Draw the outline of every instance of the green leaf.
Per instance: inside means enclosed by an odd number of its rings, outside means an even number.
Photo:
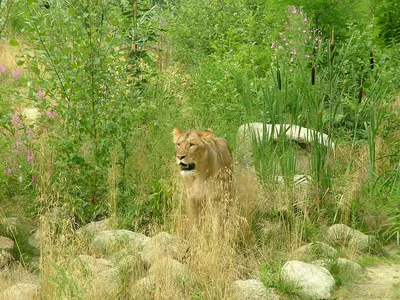
[[[15,46],[19,46],[19,42],[15,40],[10,40],[9,43],[9,45],[15,47]]]
[[[37,66],[33,65],[32,67],[31,65],[31,70],[37,75],[41,74],[40,73],[40,70]]]
[[[25,62],[26,61],[21,60],[20,59],[17,63],[18,66],[22,66]]]

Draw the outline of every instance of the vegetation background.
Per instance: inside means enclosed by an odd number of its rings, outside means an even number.
[[[247,207],[248,235],[244,243],[234,239],[228,243],[238,264],[231,262],[226,272],[238,277],[253,273],[262,278],[265,285],[290,295],[293,291],[281,285],[277,270],[293,250],[305,243],[318,240],[326,227],[335,223],[342,223],[376,236],[381,243],[400,243],[400,50],[400,4],[395,0],[329,0],[307,1],[271,0],[99,1],[63,1],[3,0],[0,13],[0,154],[0,215],[5,220],[9,217],[19,217],[23,234],[16,236],[18,257],[27,267],[36,251],[28,244],[28,237],[39,224],[41,215],[53,207],[64,207],[73,214],[72,230],[93,221],[110,217],[118,227],[152,235],[161,230],[182,235],[178,213],[182,208],[179,178],[174,167],[174,152],[171,135],[172,128],[193,129],[213,128],[217,135],[228,138],[236,161],[240,163],[236,141],[237,128],[246,122],[287,123],[307,127],[329,134],[335,143],[335,154],[315,142],[304,173],[312,177],[308,191],[299,194],[288,179],[282,189],[273,181],[276,174],[293,176],[300,156],[297,145],[283,139],[254,146],[257,181],[239,178],[237,184],[248,197],[239,198]],[[212,281],[208,275],[215,270],[205,270],[202,283],[208,291],[203,293],[194,287],[185,293],[195,299],[224,298],[224,272],[220,268],[220,281]],[[265,235],[267,224],[281,226],[283,234]],[[2,222],[0,233],[12,237],[6,222]],[[209,249],[211,253],[221,245]]]

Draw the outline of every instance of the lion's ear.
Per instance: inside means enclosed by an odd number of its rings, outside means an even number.
[[[202,138],[204,138],[206,140],[210,139],[214,137],[214,133],[212,129],[210,128],[208,128],[208,129],[202,132]]]
[[[176,141],[182,133],[182,131],[178,128],[174,128],[172,134],[173,132],[173,141],[176,142]]]

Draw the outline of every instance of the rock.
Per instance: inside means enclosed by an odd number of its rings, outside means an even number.
[[[369,250],[371,246],[375,241],[375,239],[373,236],[369,236],[357,230],[351,228],[346,225],[342,224],[335,224],[328,228],[327,235],[327,240],[334,245],[338,245],[346,247],[361,252],[365,252]]]
[[[12,252],[14,247],[14,241],[9,238],[1,236],[0,237],[0,269],[1,269],[6,266],[9,262],[13,260]]]
[[[26,283],[39,284],[39,277],[36,275],[27,271],[22,264],[18,262],[14,262],[8,266],[0,271],[0,281],[2,281],[10,283]]]
[[[331,275],[328,270],[322,267],[311,264],[298,261],[287,261],[282,268],[282,279],[286,282],[298,286],[303,294],[308,297],[315,299],[327,299],[331,297],[331,291],[335,284],[335,280]]]
[[[238,148],[237,150],[239,158],[247,165],[252,163],[252,145],[253,141],[260,142],[265,139],[268,140],[277,140],[282,133],[289,139],[297,141],[298,143],[307,144],[312,144],[314,141],[327,147],[334,149],[334,144],[331,140],[328,135],[318,132],[314,130],[295,125],[287,124],[265,124],[256,122],[254,123],[248,123],[240,126],[237,133],[237,142]]]
[[[92,238],[97,234],[103,231],[106,231],[111,229],[111,220],[109,219],[103,219],[105,220],[91,222],[80,228],[76,231],[77,234],[91,239]]]
[[[114,268],[112,263],[105,259],[98,259],[94,257],[87,255],[78,255],[78,261],[85,271],[85,273],[89,273],[84,277],[90,276],[91,287],[95,287],[97,295],[107,295],[111,296],[115,295],[118,291],[118,279],[119,281],[118,273],[118,269]]]
[[[310,243],[301,247],[295,251],[294,255],[295,255],[296,259],[306,262],[310,262],[317,259],[334,259],[339,256],[339,252],[334,248],[327,244],[320,242],[316,242],[314,243]]]
[[[37,229],[28,239],[29,244],[36,248],[37,249],[41,248],[40,247],[41,233],[39,229]]]
[[[106,271],[108,271],[113,268],[113,265],[111,261],[104,259],[99,259],[89,255],[79,255],[78,258],[79,260],[86,269],[90,272],[94,274],[97,274]]]
[[[253,279],[247,280],[237,280],[232,283],[231,288],[231,300],[258,300],[271,299],[267,297],[267,290],[261,281]]]
[[[151,275],[146,277],[145,277],[138,280],[133,286],[131,293],[137,297],[137,298],[148,299],[153,299],[157,287],[155,275]]]
[[[168,257],[176,260],[183,263],[188,253],[189,245],[187,241],[179,237],[173,236],[165,232],[162,232],[151,238],[150,242],[145,245],[141,254],[142,259],[147,265],[151,265],[154,262],[162,258]]]
[[[0,250],[2,250],[10,252],[13,250],[14,246],[14,241],[11,239],[6,237],[0,236]]]
[[[39,299],[39,289],[38,285],[30,283],[19,283],[7,288],[3,293],[3,297],[0,299],[7,300],[30,300]]]
[[[312,180],[311,176],[307,175],[294,175],[293,178],[293,185],[296,186],[305,186],[309,185],[310,182],[312,182]],[[285,183],[285,178],[282,176],[277,175],[275,178],[276,182],[283,186]]]
[[[353,261],[343,258],[339,258],[336,260],[336,264],[339,273],[346,273],[346,275],[353,277],[359,277],[363,275],[365,273],[363,268],[357,263]]]
[[[181,280],[187,277],[188,273],[188,269],[181,263],[171,258],[167,257],[161,259],[154,262],[148,272],[150,274],[148,275],[153,275],[159,278],[160,277],[166,277],[173,278],[179,280]]]
[[[92,244],[98,251],[105,254],[110,253],[125,246],[129,247],[132,252],[141,252],[145,245],[149,243],[150,238],[143,234],[130,231],[126,230],[105,230],[107,231],[102,231],[96,234],[93,239]]]

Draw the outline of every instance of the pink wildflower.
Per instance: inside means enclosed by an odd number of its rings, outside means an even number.
[[[19,79],[21,77],[21,73],[20,69],[17,69],[12,72],[12,77],[15,79]]]
[[[27,162],[30,164],[34,163],[34,159],[32,151],[29,150],[28,153],[27,158]]]
[[[12,123],[14,126],[18,126],[20,123],[20,118],[19,116],[15,114],[16,115],[12,115]]]
[[[35,176],[32,176],[32,177],[31,181],[34,185],[36,182],[37,181]]]
[[[26,129],[26,133],[29,137],[33,137],[33,131],[29,129],[27,131]]]
[[[291,64],[292,63],[294,62],[294,58],[292,56],[290,59]]]
[[[296,14],[297,12],[296,8],[294,7],[292,7],[292,11],[291,9],[292,14]]]
[[[0,66],[0,72],[1,74],[5,74],[6,73],[6,69],[5,66],[1,65]]]
[[[37,92],[37,97],[41,99],[43,99],[45,96],[44,92],[40,90],[40,91]]]
[[[47,113],[48,117],[53,118],[56,116],[56,112],[54,111],[48,111]]]
[[[12,170],[9,168],[8,167],[5,171],[5,172],[7,175],[11,175],[12,174]]]
[[[294,49],[291,53],[291,54],[296,55],[297,53],[296,49]]]
[[[310,55],[309,54],[305,54],[305,58],[310,58]]]

